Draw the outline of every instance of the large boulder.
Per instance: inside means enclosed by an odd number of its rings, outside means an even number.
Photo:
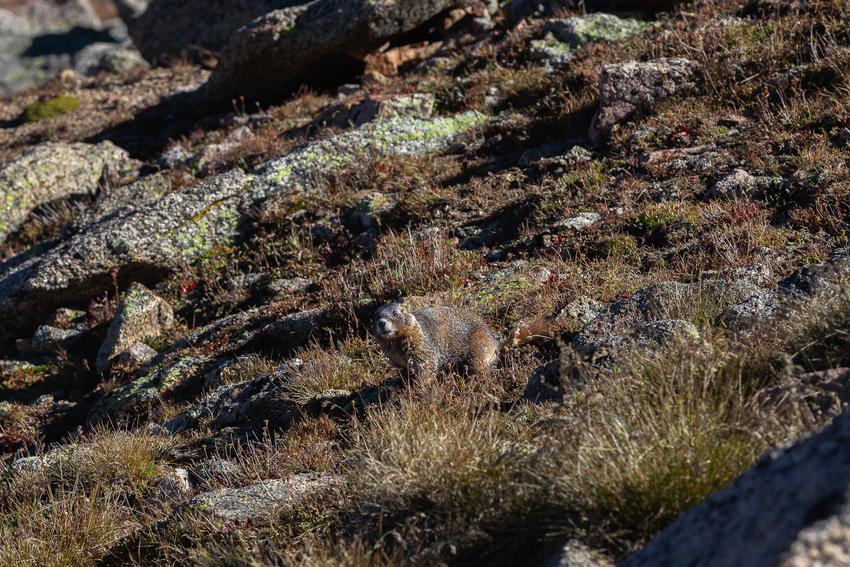
[[[633,61],[606,65],[602,68],[599,85],[599,107],[591,125],[589,133],[592,141],[597,144],[605,142],[615,125],[640,112],[649,111],[666,98],[694,87],[694,77],[698,64],[690,60],[679,58],[667,58],[644,62]]]
[[[729,487],[710,497],[706,501],[685,513],[644,548],[625,560],[625,567],[665,565],[712,566],[733,565],[763,566],[846,565],[850,558],[850,416],[846,412],[824,431],[800,442],[786,451],[769,454]]]
[[[135,167],[136,163],[130,159],[126,151],[109,142],[96,144],[74,143],[68,144],[48,142],[40,145],[3,166],[0,172],[0,244],[19,227],[33,209],[50,202],[77,195],[91,195],[95,193],[105,169],[117,171]]]
[[[218,0],[212,2],[208,0],[185,0],[178,2],[171,0],[153,0],[144,7],[138,4],[122,2],[120,8],[134,42],[146,59],[151,62],[160,62],[189,55],[198,50],[218,51],[222,49],[233,32],[257,18],[271,11],[308,2],[310,0]]]
[[[116,315],[109,328],[105,339],[98,353],[96,361],[96,368],[101,372],[106,370],[112,360],[138,343],[160,336],[174,325],[174,315],[171,306],[164,300],[139,283],[133,283],[118,307]]]
[[[234,98],[243,97],[249,101],[270,101],[278,99],[305,83],[332,78],[336,80],[357,70],[363,57],[396,36],[417,29],[445,11],[465,5],[467,0],[411,0],[407,1],[347,0],[317,0],[307,5],[273,11],[235,32],[223,52],[220,62],[207,83],[197,94],[197,101],[204,109],[229,105]]]

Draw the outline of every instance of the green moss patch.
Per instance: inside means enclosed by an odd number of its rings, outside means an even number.
[[[63,94],[53,98],[37,101],[29,105],[23,112],[22,118],[25,123],[32,123],[69,113],[79,108],[80,104],[79,100],[75,97],[67,94]]]

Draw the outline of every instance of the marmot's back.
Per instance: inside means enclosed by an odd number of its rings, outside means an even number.
[[[494,349],[498,349],[499,342],[490,328],[481,318],[465,310],[448,307],[437,307],[423,309],[412,313],[420,325],[427,342],[431,344],[438,358],[440,367],[456,364],[467,364],[472,362],[471,357],[472,352],[491,343]]]

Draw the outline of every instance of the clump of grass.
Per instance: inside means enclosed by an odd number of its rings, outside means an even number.
[[[364,292],[371,296],[384,300],[402,297],[417,296],[461,288],[468,275],[482,264],[482,260],[475,252],[458,250],[454,242],[441,235],[421,237],[408,232],[400,233],[391,232],[382,237],[372,258],[368,261],[352,263],[350,271],[340,276],[339,285],[334,286],[338,293],[343,293],[342,300],[362,296]]]
[[[373,382],[373,377],[377,372],[386,370],[386,362],[376,349],[365,340],[357,337],[352,337],[337,345],[326,347],[314,345],[301,349],[295,356],[301,362],[292,369],[292,375],[285,387],[288,395],[297,402],[305,403],[325,392],[336,390],[352,391]]]
[[[176,445],[172,439],[139,432],[111,431],[102,426],[75,443],[64,447],[56,453],[45,455],[42,459],[40,466],[19,473],[10,479],[13,493],[39,498],[55,487],[69,488],[79,486],[87,490],[94,490],[97,486],[108,487],[109,495],[139,502],[144,498],[169,456],[169,451]]]
[[[479,412],[467,396],[451,392],[448,388],[438,388],[421,399],[407,395],[395,405],[371,410],[366,423],[355,430],[351,454],[355,456],[346,473],[347,489],[356,506],[360,525],[374,526],[379,517],[383,518],[385,533],[395,529],[402,539],[415,533],[404,553],[408,557],[419,554],[432,560],[442,547],[450,545],[467,545],[481,534],[474,529],[485,518],[493,522],[518,502],[511,483],[523,461],[512,457],[514,435],[510,419],[496,412]]]
[[[661,229],[669,223],[679,217],[675,211],[667,207],[651,207],[645,211],[632,217],[629,222],[629,228],[637,234],[646,234]]]
[[[279,366],[275,362],[256,354],[252,354],[241,357],[221,370],[215,382],[216,387],[227,384],[234,384],[244,382],[274,371]]]
[[[259,440],[236,446],[234,459],[240,469],[240,479],[250,482],[276,478],[285,478],[293,474],[309,472],[330,472],[335,468],[342,456],[343,439],[341,437],[340,425],[326,416],[303,420],[292,426],[285,436],[273,438],[266,436]]]
[[[720,356],[708,349],[700,350],[683,340],[663,356],[645,356],[635,351],[623,365],[590,386],[596,395],[574,404],[570,418],[575,420],[569,431],[555,432],[556,446],[563,450],[572,446],[572,451],[548,451],[532,470],[553,482],[556,498],[565,509],[584,514],[604,532],[624,534],[623,540],[637,542],[661,529],[681,512],[727,484],[752,464],[768,447],[763,438],[753,433],[758,430],[741,386],[741,375]],[[562,380],[568,380],[569,366],[562,368]]]
[[[9,512],[0,519],[0,566],[7,567],[19,566],[32,567],[81,567],[95,565],[120,538],[126,531],[127,511],[114,499],[107,497],[98,488],[87,492],[77,486],[67,491],[61,489],[55,492],[50,492],[45,500],[30,500],[16,498],[6,504]]]
[[[593,251],[596,256],[600,257],[623,258],[630,258],[635,255],[638,249],[638,242],[632,235],[620,234],[605,239],[597,243],[593,247]]]

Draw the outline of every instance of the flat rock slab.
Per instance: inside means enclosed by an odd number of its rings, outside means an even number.
[[[334,481],[330,475],[307,474],[295,475],[285,479],[270,480],[242,488],[224,489],[203,493],[191,499],[181,507],[181,511],[198,511],[228,522],[239,522],[283,512],[296,506],[307,497],[331,485]]]

